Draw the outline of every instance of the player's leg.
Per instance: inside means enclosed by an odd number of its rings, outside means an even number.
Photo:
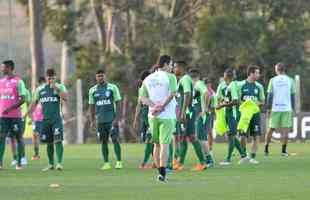
[[[264,153],[265,157],[269,155],[269,146],[271,142],[272,136],[273,133],[275,129],[271,128],[268,128],[265,136],[265,142]]]
[[[109,136],[112,125],[111,123],[98,123],[97,126],[97,130],[98,138],[101,143],[101,151],[102,157],[104,161],[104,164],[101,169],[103,170],[107,170],[112,168],[112,167],[109,161],[109,153],[108,144]]]
[[[36,122],[33,122],[33,131],[32,140],[34,148],[34,154],[32,158],[32,160],[38,160],[40,159],[39,150],[39,137],[41,130],[42,126],[42,122],[38,121],[34,121]]]
[[[180,123],[180,128],[181,132],[179,138],[180,136],[180,153],[179,164],[176,169],[177,170],[183,170],[183,168],[188,148],[188,144],[187,140],[186,131],[185,127],[183,123]]]
[[[55,123],[54,121],[52,127],[53,137],[53,141],[55,145],[56,154],[56,158],[57,162],[56,167],[57,170],[63,170],[63,165],[62,167],[63,161],[64,148],[63,143],[63,125],[62,120],[55,120]]]
[[[159,128],[159,138],[160,150],[159,161],[160,159],[159,166],[159,170],[158,168],[159,173],[158,180],[161,181],[166,181],[166,170],[168,162],[169,150],[169,144],[171,144],[173,135],[173,132],[175,128],[175,120],[173,119],[160,119]]]
[[[179,163],[181,147],[180,143],[181,141],[181,126],[180,122],[177,121],[176,124],[176,129],[174,133],[173,144],[174,142],[174,156],[173,165],[173,169],[177,169],[178,168],[180,164]]]
[[[142,142],[145,142],[144,157],[142,162],[139,167],[140,169],[144,169],[147,168],[147,163],[149,159],[152,154],[153,148],[153,144],[151,140],[152,137],[150,132],[148,123],[146,118],[146,120],[141,121],[140,131],[141,135],[145,135],[145,141]]]
[[[254,164],[258,164],[259,163],[256,159],[256,155],[258,150],[258,146],[259,138],[261,135],[261,126],[260,119],[260,115],[259,113],[254,115],[250,123],[249,129],[250,131],[250,136],[252,136],[252,142],[251,155],[250,163]]]
[[[289,132],[292,130],[293,126],[293,117],[292,112],[282,112],[281,115],[281,126],[282,144],[282,156],[288,156],[287,148],[289,136]]]
[[[12,119],[13,128],[11,131],[13,135],[16,140],[17,154],[17,161],[18,161],[16,166],[16,170],[21,170],[22,168],[22,159],[25,155],[25,149],[23,136],[24,128],[24,121],[20,119]]]
[[[8,136],[10,143],[11,150],[12,154],[12,159],[11,166],[16,166],[18,158],[17,153],[16,141],[13,135],[12,134],[11,132]]]
[[[160,126],[159,119],[153,118],[149,118],[149,125],[150,131],[152,135],[152,142],[154,143],[153,152],[153,159],[155,163],[155,164],[158,168],[160,164],[160,151],[159,136],[160,132],[159,127]]]
[[[7,122],[6,124],[5,119],[1,118],[0,119],[0,170],[3,169],[3,159],[5,151],[6,138]]]
[[[213,157],[213,143],[214,139],[213,136],[212,132],[213,134],[214,120],[215,122],[214,117],[215,119],[214,113],[212,113],[211,112],[209,121],[208,126],[208,138],[209,152],[212,157]]]
[[[111,138],[114,148],[114,150],[116,158],[116,163],[115,168],[118,169],[122,169],[123,167],[123,165],[121,155],[121,147],[119,137],[119,128],[117,125],[116,127],[112,127],[111,132]]]
[[[213,161],[212,155],[210,153],[210,149],[208,139],[208,131],[211,129],[208,129],[209,119],[210,119],[209,116],[204,117],[206,118],[200,117],[199,116],[196,122],[196,131],[197,137],[201,144],[207,166],[208,167],[213,167],[214,162]]]
[[[54,170],[54,150],[55,152],[54,143],[54,139],[52,125],[48,120],[43,120],[42,125],[42,131],[40,137],[42,143],[46,143],[46,149],[48,161],[48,166],[41,171],[44,171]]]

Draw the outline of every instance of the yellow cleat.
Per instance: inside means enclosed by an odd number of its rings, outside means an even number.
[[[101,169],[102,170],[107,170],[112,169],[112,167],[110,163],[105,163]]]
[[[117,161],[115,167],[115,169],[123,169],[123,165],[122,161]]]

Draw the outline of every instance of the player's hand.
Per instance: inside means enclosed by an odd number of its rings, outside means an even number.
[[[162,112],[164,111],[164,106],[162,105],[155,105],[152,110],[152,114],[156,116],[157,115],[158,115]]]
[[[112,123],[113,128],[114,127],[118,127],[119,123],[119,119],[115,119]]]
[[[8,108],[6,109],[1,113],[5,115],[9,114],[10,111],[11,113],[12,109]]]
[[[180,118],[181,122],[185,123],[186,121],[186,113],[184,111],[182,114],[181,112],[181,117]]]

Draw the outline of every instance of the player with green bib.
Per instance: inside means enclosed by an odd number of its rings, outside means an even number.
[[[260,77],[260,68],[257,66],[249,66],[247,70],[247,75],[248,75],[247,79],[240,82],[239,85],[240,89],[239,90],[241,103],[250,100],[254,101],[259,106],[265,105],[264,104],[265,100],[264,89],[263,87],[258,81]],[[256,164],[260,163],[256,160],[256,155],[258,147],[258,137],[262,135],[261,134],[260,112],[253,115],[251,120],[249,126],[247,133],[240,133],[241,135],[241,143],[244,149],[246,149],[246,142],[248,136],[252,137],[252,146],[249,163]]]

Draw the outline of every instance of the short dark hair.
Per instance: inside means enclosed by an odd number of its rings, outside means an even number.
[[[168,55],[164,55],[160,56],[160,57],[158,61],[158,68],[160,68],[164,67],[165,64],[169,64],[171,60],[171,57]]]
[[[234,74],[234,70],[231,68],[227,68],[224,72],[227,76],[233,78]]]
[[[187,66],[187,65],[186,61],[180,60],[175,62],[177,63],[176,64],[181,67],[184,68],[188,67]]]
[[[189,70],[189,74],[190,74],[192,78],[201,78],[201,75],[199,70],[194,68],[193,68]]]
[[[41,84],[45,82],[45,78],[43,77],[39,77],[38,79],[38,83]]]
[[[256,70],[260,70],[260,68],[256,65],[249,65],[247,69],[247,76],[248,76],[253,73],[255,73]]]
[[[105,70],[101,69],[99,69],[98,71],[97,69],[96,75],[99,74],[105,74]]]
[[[143,81],[146,77],[150,75],[150,71],[149,70],[145,70],[141,72],[140,75],[140,80]]]
[[[56,74],[55,70],[52,68],[50,68],[46,70],[46,75],[49,76],[55,76]]]
[[[281,63],[277,63],[276,65],[279,71],[281,72],[285,72],[286,68],[286,67],[283,63],[279,62]]]
[[[15,67],[15,64],[13,60],[5,60],[5,62],[4,60],[2,64],[6,66],[6,67],[10,67],[13,71]]]

